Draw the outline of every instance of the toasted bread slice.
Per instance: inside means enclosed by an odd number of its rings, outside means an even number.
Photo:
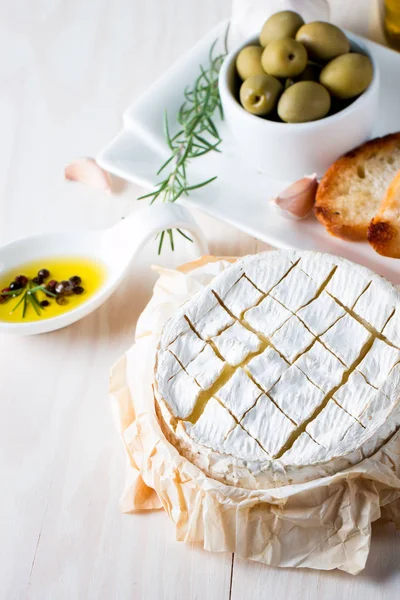
[[[387,188],[400,167],[400,132],[368,141],[343,156],[330,166],[320,183],[317,194],[314,210],[317,217],[331,235],[350,240],[367,240],[369,223],[378,210]]]
[[[368,240],[372,247],[381,255],[396,258],[400,258],[400,171],[398,171],[388,188],[377,213],[371,222],[368,231]]]

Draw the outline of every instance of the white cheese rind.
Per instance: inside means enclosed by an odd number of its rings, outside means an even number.
[[[356,267],[350,263],[343,264],[342,260],[326,287],[326,291],[328,292],[343,305],[351,309],[364,291],[370,283],[370,282],[375,275],[371,273],[370,278],[367,271]]]
[[[217,303],[206,314],[193,324],[196,331],[203,340],[208,340],[217,335],[236,321],[216,300]]]
[[[169,406],[174,416],[186,419],[192,414],[198,398],[202,390],[193,378],[183,370],[181,370],[168,381],[162,380],[158,380],[158,391],[161,396]]]
[[[225,367],[225,363],[218,357],[210,345],[206,344],[203,350],[187,365],[186,370],[196,381],[202,389],[207,390],[214,384],[222,373]]]
[[[345,309],[338,304],[331,296],[324,291],[318,296],[318,297],[303,308],[297,313],[297,315],[314,335],[318,336],[324,333],[341,317],[345,315]]]
[[[273,457],[277,455],[283,447],[295,429],[294,424],[278,409],[267,395],[264,394],[260,396],[255,405],[244,417],[241,424],[246,431],[254,438],[258,440],[260,444],[269,455]]]
[[[243,275],[232,287],[226,294],[220,297],[224,306],[228,309],[228,311],[236,317],[240,318],[244,312],[246,310],[254,306],[263,298],[263,294]]]
[[[226,362],[232,366],[236,366],[242,363],[247,358],[249,354],[254,353],[259,351],[262,345],[260,338],[257,335],[250,331],[238,322],[235,322],[234,324],[212,339],[215,346]]]
[[[320,338],[324,345],[348,367],[354,363],[359,356],[365,345],[371,336],[370,332],[356,320],[348,314],[341,318],[324,334]]]
[[[400,308],[398,305],[395,312],[383,329],[382,333],[386,338],[390,342],[396,347],[400,348]]]
[[[222,447],[223,452],[237,457],[245,461],[265,461],[270,459],[270,458],[253,437],[252,437],[238,424],[227,436]]]
[[[400,351],[379,339],[375,339],[371,347],[366,355],[357,368],[365,377],[368,383],[377,388],[379,388],[386,380],[394,365],[400,361]]]
[[[291,311],[295,312],[312,300],[317,294],[319,285],[314,281],[299,268],[296,265],[279,284],[271,290],[270,295],[280,302]]]
[[[186,424],[186,428],[189,435],[200,444],[212,448],[217,451],[222,449],[225,439],[228,434],[236,425],[236,421],[228,411],[214,398],[210,398],[203,412],[200,417],[194,425]]]
[[[261,394],[262,392],[248,376],[242,368],[239,368],[225,385],[217,391],[215,395],[220,401],[232,414],[239,422],[243,416],[255,403]]]
[[[298,264],[298,267],[302,270],[312,279],[317,283],[318,287],[322,286],[336,267],[336,263],[334,257],[328,255],[324,255],[324,260],[321,260],[320,256],[313,253],[305,253]]]
[[[185,367],[202,351],[205,346],[205,342],[200,338],[191,330],[189,330],[177,337],[174,342],[171,343],[168,348],[171,353],[176,357],[181,364]]]
[[[295,441],[289,450],[284,453],[281,458],[282,462],[286,464],[300,466],[310,464],[310,462],[316,463],[321,461],[326,454],[326,450],[311,438],[308,433],[303,432]]]
[[[257,288],[265,294],[269,293],[271,289],[281,281],[292,267],[295,260],[298,260],[294,252],[289,251],[284,254],[277,252],[271,252],[268,262],[268,268],[266,268],[265,262],[262,258],[262,255],[257,256],[252,260],[243,265],[243,269],[245,274],[254,284]]]
[[[381,332],[391,315],[393,314],[396,303],[396,299],[395,295],[392,291],[392,286],[388,286],[389,289],[386,295],[382,297],[382,286],[386,284],[380,279],[376,278],[371,283],[358,299],[354,306],[353,311],[366,322],[379,332]]]
[[[308,378],[313,383],[326,393],[333,389],[335,386],[339,385],[341,381],[346,368],[342,362],[328,350],[317,340],[310,349],[300,356],[294,363]]]
[[[336,404],[333,400],[329,400],[326,406],[312,422],[307,425],[306,432],[319,444],[327,450],[331,450],[335,446],[339,444],[346,434],[350,427],[355,426],[361,427],[354,418]]]
[[[272,347],[267,347],[263,352],[252,359],[249,362],[246,366],[246,369],[258,385],[266,392],[272,388],[282,375],[289,365]]]
[[[357,419],[376,394],[377,390],[368,384],[364,377],[359,371],[355,370],[350,375],[346,383],[337,390],[334,395],[333,398],[344,410]]]
[[[157,365],[157,369],[160,379],[168,382],[170,379],[180,371],[182,367],[174,355],[171,352],[168,351],[158,354]]]
[[[293,314],[271,296],[268,296],[256,306],[246,311],[244,315],[244,319],[252,329],[257,331],[267,338],[273,335],[279,327],[281,327]]]
[[[284,323],[281,328],[278,329],[271,338],[271,341],[273,345],[278,351],[281,354],[291,363],[312,344],[314,337],[311,333],[296,316],[292,316],[289,320]]]
[[[293,365],[285,371],[276,385],[270,390],[269,394],[274,401],[284,414],[298,425],[309,419],[314,412],[321,404],[325,396],[324,392],[309,381],[302,371]]]

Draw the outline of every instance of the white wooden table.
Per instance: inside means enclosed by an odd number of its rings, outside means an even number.
[[[391,600],[400,597],[400,536],[391,525],[376,525],[368,568],[356,578],[338,572],[326,573],[273,569],[226,554],[214,554],[174,541],[172,526],[164,513],[122,515],[117,507],[125,473],[122,448],[113,426],[107,398],[108,373],[111,365],[132,343],[137,318],[149,297],[154,279],[149,267],[158,260],[153,245],[140,256],[127,281],[106,305],[83,321],[57,333],[30,338],[0,337],[0,484],[0,599],[74,599],[135,600],[182,599],[233,600],[270,598],[324,600],[350,597],[354,600]],[[63,182],[63,165],[79,155],[94,155],[119,130],[122,110],[199,37],[230,12],[230,0],[43,0],[0,0],[0,244],[21,235],[70,226],[97,228],[110,225],[137,208],[138,188],[119,185],[119,194],[110,196],[82,186]],[[240,255],[262,249],[265,245],[205,216],[198,216],[215,254]],[[334,4],[332,16],[338,23],[377,37],[376,6],[366,0],[343,0]],[[191,258],[191,249],[182,243],[175,253],[162,256],[162,263],[176,265]]]

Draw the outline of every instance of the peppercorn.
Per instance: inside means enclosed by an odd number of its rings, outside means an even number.
[[[81,283],[81,277],[80,277],[76,275],[71,277],[70,278],[69,280],[73,287],[75,286],[79,286]]]
[[[37,285],[42,285],[44,280],[43,279],[42,277],[38,276],[37,276],[32,279],[33,283],[35,283]]]
[[[72,294],[72,288],[71,284],[68,280],[64,280],[60,283],[63,285],[63,294],[67,296]]]
[[[43,300],[40,302],[40,306],[44,308],[49,306],[50,304],[51,303],[47,300]]]
[[[68,303],[68,301],[63,295],[59,295],[56,299],[56,303],[60,305],[64,305]]]
[[[15,282],[19,283],[22,286],[20,287],[24,287],[26,286],[28,282],[28,278],[24,275],[19,275],[15,278]]]
[[[84,288],[81,286],[77,285],[73,287],[73,293],[79,295],[83,293],[84,292]]]
[[[47,269],[42,269],[38,271],[38,276],[42,278],[43,280],[48,278],[50,275],[50,271]]]
[[[12,281],[9,286],[10,291],[16,291],[22,288],[22,285],[16,281]]]

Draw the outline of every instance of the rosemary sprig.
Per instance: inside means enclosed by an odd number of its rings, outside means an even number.
[[[180,107],[176,118],[179,128],[177,133],[171,135],[169,122],[167,113],[164,114],[164,132],[166,141],[170,151],[170,155],[157,171],[157,177],[169,166],[168,174],[156,184],[155,190],[137,199],[150,199],[150,204],[159,199],[163,202],[175,202],[183,195],[207,185],[216,179],[215,176],[195,184],[189,184],[187,177],[187,167],[189,162],[212,151],[218,152],[221,139],[214,121],[216,112],[222,120],[223,114],[218,88],[218,76],[223,60],[228,52],[227,45],[228,27],[224,39],[224,50],[215,56],[215,49],[218,39],[213,43],[209,52],[209,63],[207,67],[199,66],[200,73],[192,86],[187,86],[184,91],[184,101]],[[158,254],[160,254],[166,237],[170,240],[171,249],[174,250],[174,230],[169,229],[159,234]],[[193,240],[181,230],[177,228],[176,232],[191,242]]]
[[[36,292],[40,291],[47,295],[57,299],[57,295],[47,289],[45,285],[32,286],[32,282],[28,282],[27,287],[22,289],[8,292],[2,292],[2,295],[22,296],[21,297],[9,313],[13,314],[20,306],[23,302],[22,317],[24,318],[28,306],[30,303],[38,316],[39,316],[43,310],[43,308],[40,303],[36,295]]]

